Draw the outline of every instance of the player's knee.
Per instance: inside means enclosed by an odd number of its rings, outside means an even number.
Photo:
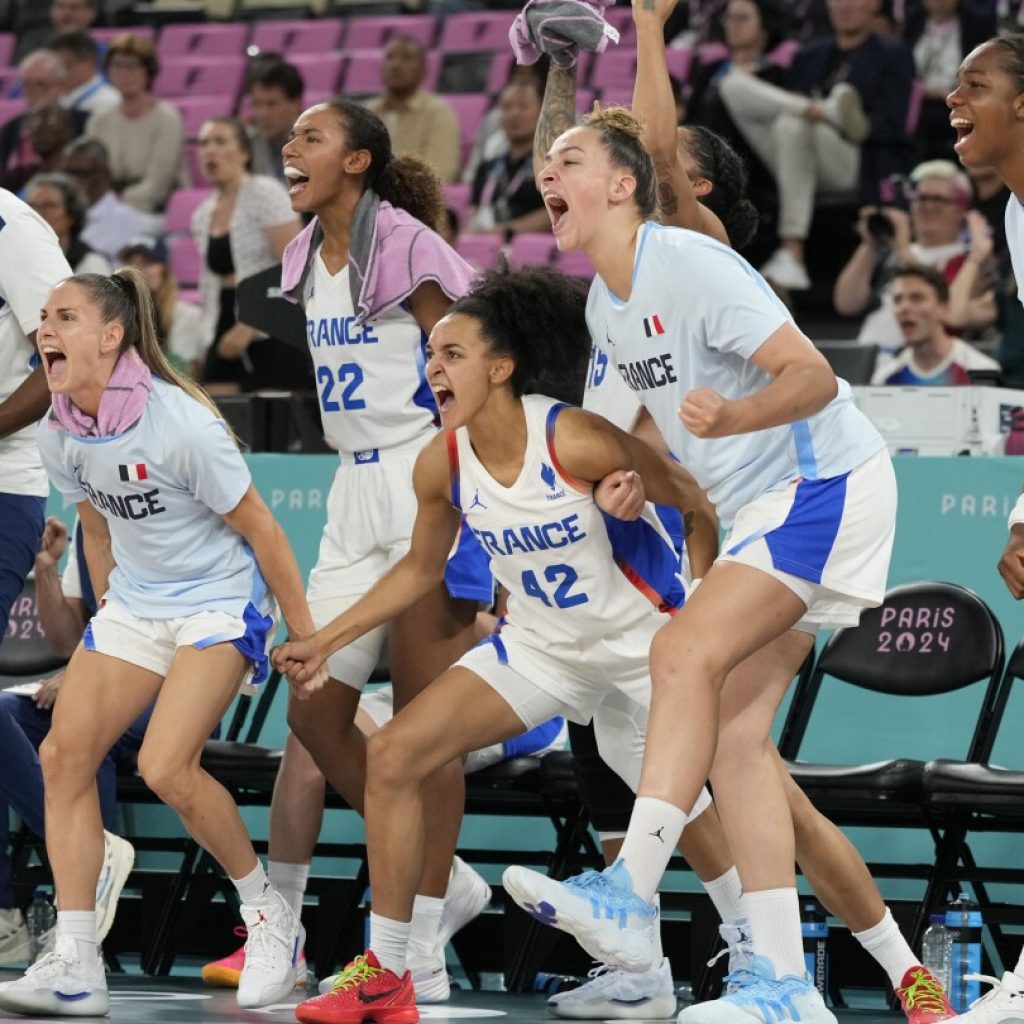
[[[178,811],[187,810],[190,805],[196,782],[196,771],[189,766],[182,765],[179,760],[147,752],[144,745],[138,757],[138,767],[139,773],[150,790],[166,805]]]
[[[43,741],[38,751],[46,789],[50,791],[65,790],[69,788],[83,788],[94,784],[97,766],[82,748],[71,736],[66,743],[52,730]]]
[[[389,788],[422,781],[421,773],[417,772],[415,762],[410,756],[409,746],[403,735],[403,730],[393,728],[390,723],[367,739],[367,778],[368,784],[376,783]]]

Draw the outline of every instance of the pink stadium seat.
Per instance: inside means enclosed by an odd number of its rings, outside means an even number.
[[[462,148],[461,161],[465,165],[479,126],[490,106],[490,97],[484,94],[447,94],[444,98],[454,110],[459,120]]]
[[[766,55],[766,59],[772,63],[784,68],[789,68],[801,46],[796,39],[787,39],[782,42]]]
[[[436,21],[433,14],[415,14],[411,15],[365,16],[350,18],[345,43],[346,49],[383,49],[394,35],[407,36],[416,40],[425,48],[429,48],[433,43],[436,30]]]
[[[684,84],[688,81],[693,60],[693,50],[680,48],[674,49],[669,48],[666,52],[666,62],[669,72],[679,83]]]
[[[24,101],[20,98],[0,98],[0,126],[24,111]]]
[[[328,89],[316,89],[307,87],[303,94],[303,108],[319,104],[338,95],[338,90],[334,88]],[[238,117],[246,123],[251,123],[252,119],[251,103],[247,95],[243,95],[239,105]]]
[[[185,162],[189,180],[197,185],[201,185],[205,182],[205,178],[202,172],[198,149],[198,144],[195,142],[186,141],[185,152]]]
[[[196,208],[212,191],[208,188],[182,188],[172,193],[168,202],[165,215],[164,232],[170,235],[186,233],[190,233],[191,218]]]
[[[341,91],[346,94],[361,95],[372,95],[382,92],[381,66],[384,50],[349,51],[342,79]],[[440,70],[440,53],[431,52],[426,55],[426,74],[423,87],[429,90],[435,90]]]
[[[512,268],[517,269],[525,266],[548,265],[552,262],[552,256],[555,245],[553,237],[550,233],[515,234],[510,245],[508,256],[509,263]]]
[[[301,72],[305,85],[305,94],[324,94],[331,95],[336,93],[344,61],[341,54],[330,52],[321,54],[299,54],[289,55],[289,59]]]
[[[486,88],[491,95],[497,96],[508,82],[509,76],[514,64],[514,58],[512,54],[495,53],[491,59]]]
[[[447,16],[443,23],[438,48],[445,52],[506,52],[509,46],[509,30],[516,13],[509,11],[456,12]]]
[[[576,95],[576,109],[579,114],[584,114],[591,111],[595,97],[594,90],[587,88],[578,88]]]
[[[444,194],[445,204],[453,210],[458,217],[461,226],[465,226],[470,208],[471,192],[471,185],[467,183],[448,183],[444,185]]]
[[[625,87],[632,89],[636,76],[636,50],[624,50],[613,48],[595,56],[589,79],[590,86],[598,91],[613,87]]]
[[[456,247],[459,254],[471,265],[478,270],[487,270],[496,268],[499,251],[503,244],[501,236],[496,234],[472,234],[461,236],[458,240]]]
[[[697,49],[697,56],[702,65],[706,65],[730,58],[730,52],[728,48],[724,43],[716,42],[710,42],[699,45]]]
[[[0,70],[0,97],[10,97],[21,102],[21,96],[11,96],[11,94],[17,92],[19,88],[19,71],[15,68],[4,68]]]
[[[340,47],[345,23],[340,18],[320,18],[296,20],[275,20],[257,21],[251,43],[262,52],[278,52],[292,62],[298,55],[331,53]]]
[[[557,270],[569,276],[593,279],[595,272],[587,256],[580,251],[566,253],[556,252],[554,264]]]
[[[202,57],[217,57],[244,54],[250,27],[245,23],[219,24],[169,24],[162,29],[159,39],[159,51],[161,59],[187,56]]]
[[[164,98],[183,96],[214,96],[227,98],[233,107],[241,86],[245,70],[245,58],[240,54],[232,57],[224,56],[217,58],[182,57],[162,61],[154,90],[157,96]]]
[[[618,106],[624,107],[628,109],[632,108],[633,86],[622,86],[614,85],[603,88],[600,93],[600,101],[603,107]]]
[[[93,28],[89,30],[91,36],[101,48],[105,48],[113,39],[126,34],[144,38],[150,41],[155,41],[156,37],[155,29],[149,25],[133,25],[125,27],[115,27]]]
[[[171,270],[178,283],[184,287],[192,287],[198,283],[202,264],[201,258],[193,238],[189,234],[169,239],[168,246]]]
[[[630,5],[616,6],[604,10],[603,15],[606,22],[618,30],[620,35],[618,47],[635,47],[635,26]],[[616,45],[609,42],[609,47]]]
[[[187,139],[196,138],[204,122],[213,117],[233,116],[234,105],[230,97],[208,96],[179,96],[171,101],[181,113]]]
[[[12,33],[4,32],[0,34],[0,67],[5,67],[10,64],[14,49],[14,37]]]
[[[905,126],[906,134],[911,137],[916,133],[925,97],[925,83],[919,80],[914,80],[909,98]]]

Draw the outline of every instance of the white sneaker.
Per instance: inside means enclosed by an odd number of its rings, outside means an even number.
[[[795,257],[785,247],[780,247],[760,269],[761,275],[774,285],[793,291],[807,290],[812,286],[805,266],[797,261]]]
[[[591,980],[577,988],[555,994],[548,999],[547,1006],[550,1013],[556,1017],[579,1020],[642,1019],[653,1020],[670,1018],[676,1013],[677,1004],[669,962],[665,957],[657,968],[641,973],[624,971],[605,965],[599,966],[588,973]]]
[[[784,1021],[798,1021],[802,1024],[837,1024],[836,1018],[827,1008],[820,994],[808,976],[787,975],[777,979],[772,963],[764,956],[755,956],[749,970],[742,970],[730,976],[730,982],[735,984],[734,990],[718,999],[692,1005],[682,1010],[678,1017],[679,1024],[772,1024]]]
[[[104,858],[96,890],[96,914],[97,942],[101,943],[109,932],[115,917],[119,897],[134,864],[135,856],[134,847],[126,840],[104,830]]]
[[[79,960],[75,938],[61,933],[56,940],[54,952],[42,957],[21,978],[0,987],[0,1011],[25,1015],[39,1015],[89,1017],[106,1015],[109,1011],[109,1000],[103,965],[99,959],[91,965],[85,965]]]
[[[0,909],[0,966],[27,964],[32,960],[32,944],[22,912],[18,908],[8,909]]]
[[[442,948],[447,945],[453,936],[483,911],[490,902],[492,894],[490,886],[482,876],[456,855],[453,860],[452,872],[444,899],[438,942]]]
[[[984,981],[994,987],[979,999],[974,1001],[965,1013],[948,1019],[944,1024],[1014,1024],[1024,1021],[1024,979],[1013,972],[1006,971],[1001,979],[984,975],[966,975],[967,979]]]
[[[643,900],[634,893],[628,872],[620,859],[602,872],[588,871],[562,882],[519,866],[510,867],[503,873],[503,885],[509,896],[523,909],[541,923],[558,928],[574,936],[586,952],[597,961],[635,972],[651,970],[661,962],[658,906]]]
[[[871,131],[871,124],[864,111],[860,95],[854,87],[847,83],[839,83],[833,88],[822,107],[829,119],[845,138],[856,144],[862,143]]]
[[[728,955],[728,965],[726,979],[726,994],[736,991],[737,983],[732,978],[752,969],[754,953],[748,927],[745,921],[734,925],[724,923],[719,926],[719,933],[727,946],[707,962],[710,967],[724,955]]]
[[[296,986],[300,970],[300,956],[306,936],[303,927],[287,902],[276,890],[268,887],[259,901],[241,904],[240,911],[248,935],[245,945],[245,962],[240,975],[237,996],[238,1006],[245,1008],[257,1008],[285,1000]]]
[[[447,971],[444,944],[439,944],[433,952],[421,949],[414,943],[409,943],[406,968],[411,972],[417,1004],[445,1003],[450,997],[450,983]]]

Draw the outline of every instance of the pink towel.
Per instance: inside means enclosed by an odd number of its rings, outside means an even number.
[[[52,395],[52,414],[48,421],[51,428],[64,430],[78,437],[111,437],[125,432],[141,418],[152,389],[152,374],[134,348],[129,348],[118,360],[101,397],[97,417],[93,417],[79,409],[66,394]]]

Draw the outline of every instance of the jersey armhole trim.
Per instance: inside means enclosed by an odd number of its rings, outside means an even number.
[[[453,507],[461,512],[460,478],[458,444],[457,437],[454,432],[448,431],[445,435],[449,464],[450,478],[451,503]]]
[[[561,463],[556,452],[554,443],[555,423],[560,412],[567,407],[564,403],[559,403],[552,406],[547,413],[546,424],[546,440],[548,452],[554,468],[561,478],[572,488],[582,494],[591,495],[594,489],[588,484],[579,480],[567,472]]]

